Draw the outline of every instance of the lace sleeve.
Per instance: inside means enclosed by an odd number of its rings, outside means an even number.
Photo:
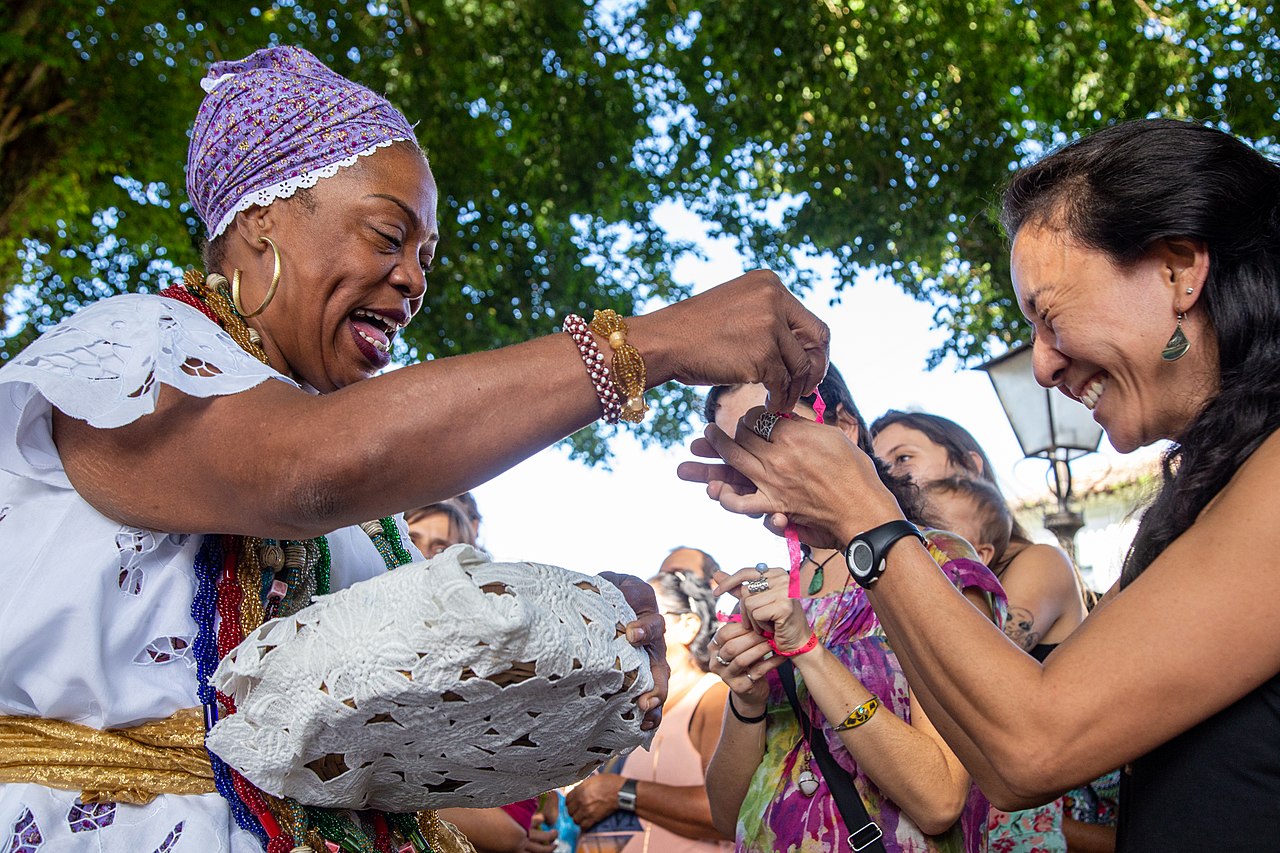
[[[291,381],[241,350],[227,334],[193,307],[156,295],[128,294],[105,299],[78,312],[36,340],[0,370],[0,469],[60,485],[68,485],[51,435],[53,408],[100,428],[115,428],[129,423],[154,411],[160,385],[168,385],[196,398],[232,394],[254,387],[269,378]]]

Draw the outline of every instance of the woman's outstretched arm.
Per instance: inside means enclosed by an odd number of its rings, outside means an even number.
[[[993,801],[1006,808],[1036,804],[1138,757],[1238,700],[1280,671],[1280,574],[1258,549],[1257,531],[1272,528],[1280,506],[1274,483],[1280,475],[1280,436],[1273,435],[1259,448],[1197,522],[1167,549],[1140,578],[1095,612],[1041,667],[981,616],[945,578],[922,546],[903,539],[891,549],[886,573],[869,591],[878,616],[933,721]],[[722,458],[730,467],[685,462],[681,476],[709,484],[710,495],[734,512],[771,513],[775,529],[790,515],[813,544],[828,548],[902,514],[864,454],[829,430],[800,421],[782,421],[768,444],[743,428],[735,442],[713,427],[695,453]]]

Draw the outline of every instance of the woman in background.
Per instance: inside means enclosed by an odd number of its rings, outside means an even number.
[[[588,829],[616,809],[635,812],[641,828],[627,839],[621,853],[723,853],[733,847],[713,825],[706,784],[706,770],[719,740],[728,690],[723,681],[709,670],[709,643],[717,627],[713,591],[704,579],[685,570],[658,574],[650,581],[666,622],[667,660],[671,668],[668,697],[663,710],[663,722],[648,749],[637,749],[627,756],[619,774],[601,773],[588,777],[567,795],[567,805],[576,823]],[[581,837],[580,846],[594,836],[589,831]]]
[[[1056,546],[1033,542],[1015,519],[1007,546],[988,563],[1007,593],[1009,605],[1005,631],[1014,642],[1041,661],[1082,622],[1086,614],[1082,583],[1068,555]],[[949,419],[932,414],[891,410],[873,422],[871,430],[875,454],[896,475],[907,476],[921,485],[955,476],[978,477],[998,487],[987,455],[968,431]]]
[[[712,667],[730,685],[729,715],[707,778],[714,818],[724,833],[734,833],[738,851],[749,853],[784,851],[848,851],[852,832],[860,843],[871,835],[862,824],[849,826],[803,730],[822,740],[882,834],[887,853],[937,851],[985,851],[988,802],[922,710],[862,589],[853,584],[838,549],[814,548],[801,565],[798,600],[789,597],[789,577],[779,569],[746,569],[721,584],[730,589],[749,581],[743,601],[744,621],[724,625],[717,634]],[[998,621],[1005,605],[996,579],[960,537],[937,529],[924,532],[937,565],[975,607]],[[843,377],[833,365],[818,388],[826,405],[823,431],[842,444],[870,449],[869,435]],[[756,384],[710,390],[706,416],[722,429],[733,430],[744,412],[764,402],[764,389]],[[877,473],[912,513],[918,501],[917,488],[906,479],[889,474],[882,466]],[[800,716],[795,713],[775,670],[785,661],[793,662]],[[794,411],[800,420],[814,421],[816,397],[808,394]]]

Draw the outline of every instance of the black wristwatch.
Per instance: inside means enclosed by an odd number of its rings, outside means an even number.
[[[914,525],[907,521],[899,519],[877,526],[854,537],[845,549],[845,557],[851,577],[862,587],[868,588],[874,584],[884,572],[888,552],[897,541],[905,537],[914,536],[924,543],[924,537]]]
[[[622,785],[617,795],[618,808],[626,811],[633,812],[636,810],[636,789],[637,783],[635,779],[626,779]]]

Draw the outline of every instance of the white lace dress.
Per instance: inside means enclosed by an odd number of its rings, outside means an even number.
[[[236,393],[270,380],[292,382],[244,352],[220,329],[193,307],[155,295],[123,295],[97,302],[45,334],[0,371],[0,589],[0,714],[62,719],[98,728],[127,727],[198,705],[192,643],[197,629],[189,611],[194,591],[193,559],[202,537],[124,526],[102,516],[77,495],[66,477],[51,434],[53,408],[102,428],[120,427],[152,412],[162,383],[198,398]],[[261,851],[256,838],[236,827],[221,795],[159,796],[150,805],[80,805],[76,793],[23,784],[0,785],[0,852],[105,851],[112,853]],[[376,548],[357,526],[329,534],[334,590],[386,571]]]

